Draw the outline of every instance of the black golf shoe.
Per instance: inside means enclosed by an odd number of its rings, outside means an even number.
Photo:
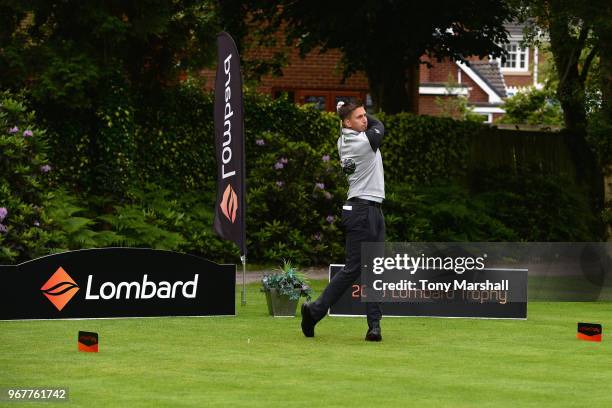
[[[365,337],[366,342],[367,341],[371,341],[378,342],[382,341],[381,329],[379,325],[375,325],[369,329]]]
[[[302,318],[301,322],[301,326],[303,334],[307,337],[314,337],[314,328],[316,323],[312,317],[309,306],[310,303],[304,302],[301,307],[301,314]]]

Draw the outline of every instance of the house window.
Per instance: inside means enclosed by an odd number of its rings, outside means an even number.
[[[504,44],[503,47],[508,53],[505,63],[500,61],[502,71],[528,71],[528,64],[529,48],[521,48],[518,41],[512,41],[508,44]]]
[[[337,103],[342,100],[346,102],[358,100],[364,101],[366,96],[366,92],[355,91],[333,90],[295,90],[295,103],[306,104],[306,103],[313,104],[318,110],[335,112]]]
[[[307,104],[314,104],[316,109],[321,110],[326,110],[327,106],[327,99],[325,95],[305,95],[304,98],[304,103]]]

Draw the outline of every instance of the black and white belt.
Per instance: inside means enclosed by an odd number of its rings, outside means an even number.
[[[376,208],[381,208],[382,204],[378,202],[359,198],[355,197],[354,197],[347,200],[347,203],[358,204],[363,204],[378,207]]]

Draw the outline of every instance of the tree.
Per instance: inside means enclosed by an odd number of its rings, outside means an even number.
[[[208,63],[212,63],[216,54],[215,38],[219,29],[215,3],[211,0],[112,0],[102,1],[58,0],[1,0],[0,5],[0,87],[15,90],[25,90],[32,106],[48,130],[51,159],[56,167],[56,174],[77,189],[106,193],[122,193],[136,174],[133,165],[136,107],[145,105],[152,106],[162,100],[162,89],[177,83],[179,74],[191,70],[198,70]]]
[[[528,33],[528,41],[537,42],[536,33],[541,30],[548,35],[558,78],[557,97],[562,106],[565,126],[573,137],[569,140],[577,169],[577,177],[585,182],[590,191],[592,207],[599,212],[603,208],[604,196],[601,167],[609,163],[611,147],[609,134],[612,129],[612,111],[610,107],[611,79],[610,74],[612,51],[610,44],[612,31],[612,5],[606,0],[516,0],[521,9],[522,19],[529,22]],[[586,84],[593,66],[598,66],[599,78],[595,80],[601,88],[601,101],[587,111]],[[599,64],[594,63],[599,57]]]
[[[449,0],[421,3],[416,8],[412,2],[389,0],[336,1],[304,0],[286,0],[275,2],[252,0],[245,2],[227,0],[220,3],[226,17],[225,24],[236,26],[241,21],[249,20],[245,24],[267,27],[267,34],[280,30],[284,32],[288,45],[297,45],[303,55],[318,48],[322,53],[329,49],[339,49],[342,53],[345,78],[357,71],[363,71],[367,77],[375,107],[389,113],[418,110],[418,93],[420,58],[424,53],[439,60],[446,57],[461,61],[468,55],[500,57],[506,55],[500,45],[507,42],[507,33],[502,24],[512,16],[513,10],[502,0],[469,0],[460,2]]]
[[[601,58],[602,107],[608,110],[611,85],[610,71],[606,71],[606,63],[610,69],[612,55],[610,46],[612,27],[612,5],[606,0],[521,0],[517,3],[522,9],[520,15],[528,23],[527,42],[536,43],[540,41],[538,34],[542,32],[548,35],[556,71],[558,76],[557,95],[563,109],[565,127],[584,135],[587,127],[587,112],[585,94],[585,86],[595,60]]]
[[[175,80],[179,72],[199,68],[215,59],[215,37],[218,29],[215,5],[212,1],[184,0],[144,0],[92,2],[75,0],[41,0],[13,1],[3,0],[0,5],[0,87],[15,89],[27,88],[35,100],[41,103],[59,104],[72,108],[88,108],[96,105],[98,99],[108,91],[111,84],[119,82],[124,86],[139,89],[165,85]]]

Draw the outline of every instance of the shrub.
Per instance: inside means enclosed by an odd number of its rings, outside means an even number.
[[[50,146],[48,159],[55,164],[54,177],[63,185],[69,186],[71,190],[96,195],[113,195],[118,196],[123,195],[137,175],[135,157],[136,144],[134,140],[136,130],[135,119],[135,105],[132,97],[125,89],[125,83],[118,79],[113,79],[107,86],[104,96],[98,99],[96,106],[72,107],[57,106],[53,104],[44,105],[45,118],[41,122],[47,130],[44,136],[46,143]]]
[[[37,257],[46,253],[45,245],[51,239],[43,228],[45,191],[49,189],[48,174],[52,169],[45,155],[46,145],[41,137],[45,131],[36,126],[34,113],[27,110],[21,96],[14,96],[4,91],[0,96],[0,262],[9,262]]]
[[[301,264],[321,264],[337,258],[343,251],[342,235],[340,229],[339,213],[342,203],[346,198],[346,183],[329,144],[318,146],[302,141],[294,141],[280,134],[263,132],[254,144],[259,152],[254,154],[248,175],[247,214],[247,240],[251,258],[266,260],[290,258]]]
[[[423,242],[514,241],[519,237],[514,231],[487,211],[484,204],[479,200],[472,197],[467,189],[457,184],[442,184],[417,187],[399,184],[392,184],[388,186],[390,191],[385,206],[385,219],[387,227],[387,241],[408,242]]]
[[[137,155],[136,166],[140,171],[139,176],[146,181],[176,190],[204,189],[216,180],[216,167],[214,146],[213,95],[204,93],[199,89],[187,83],[175,88],[166,90],[162,97],[156,99],[162,102],[154,105],[144,100],[138,102],[140,109],[136,114],[137,129],[135,139]],[[247,163],[247,171],[255,165],[260,150],[256,148],[256,142],[264,132],[274,135],[284,135],[288,140],[304,142],[314,147],[335,151],[339,123],[332,114],[322,113],[310,106],[297,106],[285,99],[273,100],[269,97],[246,92],[244,100],[245,114],[245,140]]]
[[[602,225],[590,208],[587,194],[569,178],[550,174],[545,175],[526,167],[520,167],[516,169],[504,168],[483,168],[473,174],[471,189],[485,212],[514,230],[521,241],[549,242],[568,241],[600,241],[603,237]]]
[[[386,133],[382,147],[385,170],[385,179],[391,182],[404,182],[422,184],[427,184],[439,180],[451,180],[462,177],[466,171],[469,154],[469,139],[470,135],[487,130],[487,126],[470,121],[458,121],[448,118],[441,118],[402,113],[395,115],[379,115],[385,126]]]
[[[53,138],[34,125],[35,118],[19,99],[4,93],[0,114],[1,182],[0,186],[1,260],[14,262],[62,250],[113,245],[139,246],[182,251],[219,261],[236,262],[239,252],[234,245],[219,238],[212,230],[216,188],[211,96],[187,84],[167,93],[157,105],[119,97],[98,110],[98,119],[108,124],[98,133],[85,134],[80,141],[99,138],[105,159],[93,162],[85,153],[81,158],[62,157],[64,144],[70,144],[83,118],[67,121],[67,141],[57,134]],[[586,195],[570,179],[550,175],[546,168],[528,169],[513,160],[514,170],[496,167],[486,168],[467,161],[474,156],[474,140],[485,140],[489,128],[480,124],[424,116],[379,114],[388,132],[381,148],[384,159],[387,193],[385,210],[388,241],[524,241],[599,240],[601,225],[589,209]],[[264,263],[286,258],[303,265],[322,264],[343,259],[344,245],[339,215],[348,184],[338,165],[336,141],[339,133],[337,117],[308,106],[296,106],[286,100],[246,94],[247,247],[249,260]],[[45,156],[46,140],[60,163],[50,165]],[[77,152],[90,146],[85,142],[75,147]],[[33,136],[23,136],[24,129],[31,130]],[[106,159],[110,165],[95,167]],[[508,150],[506,144],[500,149],[504,155]],[[516,140],[505,139],[516,148]],[[97,189],[78,187],[91,184]],[[523,140],[522,149],[531,145]]]
[[[504,104],[505,115],[497,123],[514,124],[547,125],[563,126],[564,122],[561,106],[555,95],[554,90],[546,89],[539,90],[532,88],[527,91],[518,93],[507,99]]]

